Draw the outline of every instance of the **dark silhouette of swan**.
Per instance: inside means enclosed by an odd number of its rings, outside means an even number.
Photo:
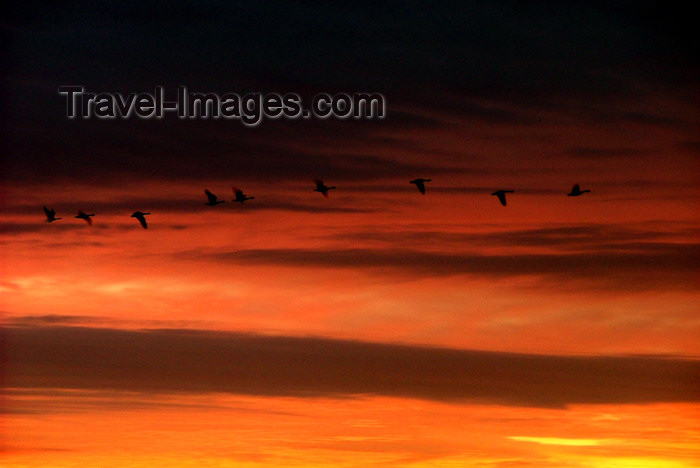
[[[335,186],[329,187],[324,184],[322,180],[318,179],[315,179],[316,187],[315,191],[320,192],[323,196],[327,198],[328,196],[328,191],[332,189],[336,189],[336,187]]]
[[[255,198],[256,197],[247,197],[243,191],[235,187],[231,187],[235,195],[235,199],[231,201],[238,202],[244,203],[247,200],[251,200]]]
[[[58,217],[60,218],[55,217],[56,213],[54,209],[48,209],[48,208],[44,206],[43,209],[45,214],[47,218],[47,222],[50,223],[57,220],[62,219],[62,218]]]
[[[215,206],[219,204],[226,202],[224,201],[219,201],[216,195],[215,195],[207,189],[206,188],[204,192],[208,198],[208,202],[204,204],[210,206]]]
[[[567,196],[579,196],[583,194],[583,193],[590,192],[590,190],[580,190],[579,184],[574,184],[572,188],[570,193],[567,194]]]
[[[93,214],[87,214],[82,211],[79,211],[77,216],[74,218],[86,220],[85,221],[89,224],[87,225],[92,225],[92,221],[91,217],[96,216]]]
[[[150,213],[145,213],[140,211],[136,211],[130,216],[136,218],[144,229],[147,229],[147,222],[145,218],[145,215],[150,215]]]
[[[506,193],[514,193],[514,191],[512,190],[500,190],[493,192],[491,195],[497,196],[500,202],[503,206],[506,206]]]
[[[426,192],[425,186],[425,182],[430,182],[431,180],[432,179],[427,179],[419,178],[408,182],[416,185],[421,194],[425,194]]]

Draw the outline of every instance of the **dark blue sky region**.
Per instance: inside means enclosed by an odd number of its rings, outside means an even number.
[[[418,130],[449,130],[454,120],[505,129],[541,125],[645,124],[678,130],[678,145],[697,153],[697,141],[687,136],[688,127],[696,124],[675,109],[648,105],[658,96],[696,103],[698,75],[697,46],[692,40],[689,8],[658,2],[429,2],[332,2],[320,6],[310,2],[206,2],[113,2],[16,3],[2,24],[6,41],[5,99],[9,109],[5,121],[9,141],[5,174],[11,182],[47,181],[47,167],[53,176],[101,183],[116,175],[167,179],[215,177],[228,170],[260,178],[291,179],[314,172],[348,180],[381,178],[418,172],[449,172],[455,169],[444,157],[413,165],[385,157],[368,158],[357,146],[400,147],[400,141],[381,140],[378,133]],[[377,91],[387,97],[389,117],[383,121],[266,121],[254,132],[232,121],[178,121],[173,115],[161,121],[70,121],[65,118],[65,101],[56,91],[60,85],[83,85],[90,91],[119,92],[150,92],[160,84],[173,95],[178,85],[206,92],[297,92],[309,99],[317,92]],[[577,157],[615,156],[621,148],[561,148]],[[331,139],[349,149],[341,155],[306,148]]]

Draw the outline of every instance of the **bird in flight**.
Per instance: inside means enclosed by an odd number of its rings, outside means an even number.
[[[93,214],[87,214],[82,211],[79,211],[77,216],[74,218],[86,220],[85,221],[89,224],[87,225],[92,225],[92,221],[91,217],[96,216]]]
[[[500,190],[493,192],[491,195],[497,196],[500,202],[503,206],[506,206],[506,193],[514,193],[514,191],[512,190]]]
[[[54,209],[48,209],[48,208],[44,206],[43,209],[45,214],[47,218],[47,222],[50,223],[57,220],[61,219],[63,218],[56,218],[55,215],[56,213]]]
[[[234,202],[239,202],[243,203],[247,200],[251,200],[255,198],[256,197],[247,197],[242,190],[239,189],[235,187],[232,187],[233,193],[234,191],[235,197]]]
[[[216,195],[215,195],[207,189],[206,188],[204,192],[208,198],[208,202],[204,204],[210,206],[215,206],[219,204],[226,202],[224,201],[219,201]]]
[[[318,179],[315,179],[316,187],[315,191],[320,192],[323,196],[327,198],[328,196],[328,191],[332,189],[336,189],[336,187],[335,186],[329,187],[324,184],[322,180]]]
[[[583,194],[583,193],[590,192],[590,190],[580,190],[579,184],[574,184],[572,188],[570,193],[567,194],[567,196],[579,196]]]
[[[426,192],[425,186],[425,182],[429,182],[432,180],[430,179],[425,179],[419,178],[408,182],[416,185],[421,194],[425,194]]]
[[[144,215],[150,215],[150,213],[145,213],[140,211],[136,211],[130,216],[136,218],[144,229],[147,229],[148,225]]]

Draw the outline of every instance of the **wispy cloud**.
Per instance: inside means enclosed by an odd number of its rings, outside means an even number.
[[[605,148],[589,146],[572,147],[568,151],[570,155],[587,159],[602,159],[625,158],[639,157],[648,155],[651,151],[638,148]]]
[[[58,230],[69,230],[84,227],[84,222],[73,219],[75,211],[72,206],[89,206],[89,211],[94,212],[98,215],[112,215],[123,216],[123,220],[130,225],[134,224],[129,215],[136,209],[153,211],[158,214],[208,214],[212,209],[206,207],[203,192],[201,197],[195,193],[188,199],[134,201],[129,199],[109,201],[71,202],[70,207],[66,207],[62,204],[51,205],[58,211],[57,215],[66,218],[47,226],[41,207],[23,204],[3,207],[2,213],[24,216],[21,221],[0,223],[0,232],[7,234],[15,234],[49,229]],[[266,211],[284,211],[306,213],[370,213],[377,210],[371,206],[354,206],[319,204],[303,201],[301,196],[293,199],[276,195],[266,196],[255,193],[256,200],[242,207],[232,203],[217,208],[216,214],[242,215],[249,212]],[[179,223],[166,226],[173,229],[184,229],[187,225]],[[220,199],[226,200],[231,197],[220,191]],[[94,229],[106,228],[105,224],[95,224]],[[28,216],[32,216],[36,222],[26,222]]]
[[[635,225],[631,224],[552,224],[539,227],[515,227],[506,230],[497,226],[470,226],[446,225],[440,230],[425,225],[387,231],[373,230],[369,229],[332,235],[329,239],[347,240],[363,244],[374,243],[381,245],[400,245],[404,246],[439,245],[447,249],[454,249],[468,245],[514,247],[532,247],[556,249],[564,251],[582,251],[595,250],[602,246],[616,246],[621,250],[643,250],[655,244],[662,245],[662,242],[686,242],[700,234],[700,229],[691,223],[660,223],[649,222]]]
[[[608,441],[600,439],[562,438],[550,437],[540,437],[518,436],[510,436],[509,439],[518,441],[531,442],[546,445],[569,446],[579,447],[594,446],[605,445]]]
[[[467,252],[427,251],[408,248],[318,248],[254,249],[208,252],[193,250],[179,254],[182,259],[228,262],[232,264],[285,266],[292,267],[391,270],[396,277],[470,275],[498,278],[522,276],[539,277],[548,280],[553,290],[570,282],[613,288],[619,291],[643,290],[650,288],[676,288],[693,289],[697,287],[697,275],[700,270],[700,245],[687,243],[638,243],[630,246],[609,245],[604,249],[555,253],[534,253],[480,254]]]

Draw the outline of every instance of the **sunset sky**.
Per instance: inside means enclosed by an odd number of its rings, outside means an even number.
[[[694,15],[658,2],[463,2],[461,6],[413,2],[333,2],[318,6],[312,2],[68,2],[21,2],[0,22],[4,36],[1,287],[0,465],[10,467],[131,466],[700,467],[700,79]],[[317,93],[377,92],[387,99],[384,120],[276,119],[250,128],[235,120],[176,119],[68,119],[59,86],[80,85],[98,93],[152,92],[157,85],[173,96],[178,86],[210,93],[299,93],[307,102]],[[317,177],[336,187],[326,199],[314,190]],[[145,230],[129,215],[138,210],[151,213]],[[491,193],[499,189],[514,190],[504,208]],[[232,204],[234,185],[256,199]],[[207,188],[228,203],[205,207]],[[566,197],[574,182],[592,191],[579,197]],[[47,224],[42,206],[55,209],[60,220]],[[95,214],[92,226],[74,217],[79,210]],[[408,181],[429,178],[424,196]]]

